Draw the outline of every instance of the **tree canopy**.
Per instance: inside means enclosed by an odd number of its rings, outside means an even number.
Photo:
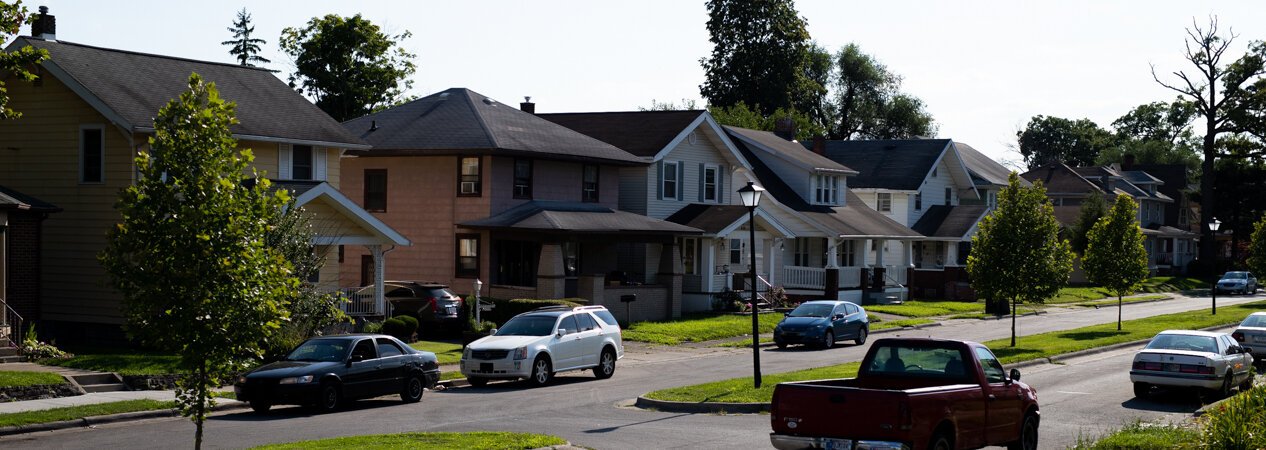
[[[835,105],[836,119],[830,128],[830,138],[835,139],[887,139],[908,138],[934,135],[936,128],[932,116],[925,111],[923,102],[918,98],[900,91],[901,77],[891,72],[873,56],[863,53],[857,44],[849,43],[834,56],[838,70],[835,88]]]
[[[288,27],[283,30],[280,42],[281,47],[294,61],[297,70],[289,76],[290,84],[315,99],[316,105],[339,122],[366,115],[379,107],[397,102],[412,85],[411,77],[417,70],[412,60],[416,56],[398,45],[412,34],[407,31],[394,35],[388,34],[359,14],[347,18],[331,14],[311,19],[303,28]]]
[[[99,257],[115,288],[122,294],[126,333],[141,343],[179,355],[179,366],[184,372],[176,390],[177,406],[196,423],[195,446],[201,448],[204,417],[215,403],[209,389],[228,383],[262,353],[262,344],[271,339],[287,317],[286,307],[298,284],[290,264],[280,252],[269,246],[266,237],[287,199],[285,192],[270,189],[269,182],[247,167],[253,157],[249,150],[239,151],[229,127],[236,122],[233,104],[220,99],[215,86],[194,73],[189,79],[188,90],[159,110],[149,148],[135,158],[139,180],[120,192],[116,207],[123,220],[108,233],[107,245]]]
[[[1084,255],[1088,244],[1088,235],[1090,231],[1098,221],[1108,213],[1108,208],[1103,196],[1096,193],[1088,196],[1084,199],[1079,209],[1079,214],[1076,222],[1070,229],[1071,236],[1070,241],[1073,251],[1080,255]]]
[[[1253,225],[1253,229],[1249,245],[1249,254],[1247,260],[1247,266],[1249,270],[1259,275],[1266,274],[1266,215],[1262,215]]]
[[[1073,120],[1058,117],[1038,115],[1031,118],[1024,130],[1017,132],[1019,149],[1029,169],[1033,169],[1052,162],[1061,162],[1075,167],[1094,165],[1097,157],[1101,150],[1113,144],[1113,135],[1088,119]]]
[[[791,119],[795,126],[795,139],[804,140],[815,136],[824,135],[824,130],[813,118],[806,114],[798,111],[780,108],[767,115],[762,114],[742,103],[729,107],[709,107],[709,111],[718,124],[765,131],[775,131],[778,120]]]
[[[1118,194],[1109,215],[1102,218],[1091,228],[1087,236],[1087,245],[1083,260],[1083,267],[1089,280],[1107,290],[1118,297],[1118,320],[1117,329],[1121,330],[1122,321],[1123,295],[1132,294],[1149,275],[1148,256],[1144,246],[1144,236],[1137,220],[1137,203],[1127,194]]]
[[[49,57],[46,50],[38,49],[28,45],[10,52],[0,51],[0,73],[6,73],[12,75],[18,79],[29,82],[34,80],[38,77],[27,69]],[[0,1],[0,42],[7,42],[12,35],[16,35],[23,24],[32,22],[35,17],[28,17],[28,12],[20,0],[11,3]],[[9,98],[5,82],[0,77],[0,119],[12,119],[21,117],[21,112],[13,110],[8,106]]]
[[[706,26],[714,46],[710,56],[700,60],[705,73],[704,83],[700,87],[700,94],[713,106],[725,108],[742,103],[764,115],[769,115],[779,108],[811,109],[826,89],[813,74],[822,67],[813,65],[819,60],[810,58],[811,44],[806,22],[797,12],[791,0],[708,0],[709,19]]]
[[[1000,301],[1010,302],[1012,339],[1010,345],[1015,346],[1015,318],[1018,304],[1024,302],[1040,303],[1055,295],[1068,281],[1072,266],[1072,251],[1068,241],[1060,237],[1059,226],[1044,188],[1039,181],[1028,187],[1022,186],[1016,173],[1012,172],[1007,187],[1000,192],[997,207],[979,223],[977,232],[972,241],[967,267],[973,289],[991,302]]]
[[[244,8],[237,13],[237,18],[227,30],[233,33],[233,39],[220,43],[231,47],[229,53],[239,60],[240,64],[244,66],[255,66],[255,63],[270,63],[270,60],[258,55],[260,51],[260,45],[265,44],[265,40],[251,37],[255,27],[251,24],[251,16]]]

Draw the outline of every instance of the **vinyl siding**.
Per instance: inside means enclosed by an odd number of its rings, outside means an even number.
[[[646,215],[648,202],[655,193],[654,186],[646,181],[655,174],[654,166],[637,166],[635,167],[622,167],[618,169],[618,179],[619,187],[618,206],[620,210]]]
[[[644,185],[648,187],[645,197],[647,204],[645,215],[659,219],[665,219],[689,203],[699,203],[700,172],[698,167],[702,164],[713,165],[720,167],[719,173],[726,179],[721,180],[723,186],[732,183],[733,178],[729,163],[720,152],[729,151],[715,145],[704,133],[696,129],[693,133],[694,139],[687,138],[683,140],[665,156],[664,160],[682,164],[681,177],[678,181],[682,186],[680,199],[659,199],[658,191],[660,182],[658,172],[653,164],[646,170],[643,179]],[[732,190],[718,187],[718,204],[728,204],[732,198]]]
[[[582,190],[583,164],[579,163],[536,159],[532,160],[532,199],[513,199],[513,174],[515,157],[491,157],[492,162],[491,211],[498,212],[506,210],[532,200],[543,200],[577,202],[582,202]],[[620,186],[619,171],[618,166],[599,165],[599,200],[596,204],[614,209],[618,207],[618,190]]]
[[[894,197],[901,196],[907,196],[909,222],[905,225],[911,226],[918,221],[931,205],[944,205],[944,188],[949,187],[954,187],[950,168],[944,158],[938,163],[935,178],[929,173],[920,187],[922,195],[922,210],[915,210],[913,194],[894,194]],[[957,191],[955,188],[954,197],[957,201]]]
[[[913,208],[911,204],[912,200],[912,196],[901,193],[892,193],[891,197],[892,199],[891,211],[884,214],[895,221],[908,227],[913,225],[913,221],[910,220],[910,212]],[[877,192],[862,192],[854,191],[862,200],[865,205],[873,210],[877,210]],[[926,208],[927,202],[927,198],[925,193],[925,207]]]

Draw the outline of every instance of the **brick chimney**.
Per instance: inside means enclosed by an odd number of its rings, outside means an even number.
[[[520,103],[520,109],[524,112],[531,114],[535,114],[535,104],[530,101],[531,97],[529,96],[525,96],[525,101]]]
[[[775,122],[775,128],[774,133],[778,136],[790,141],[795,140],[796,130],[796,125],[793,119],[789,117],[777,119]]]
[[[812,140],[812,151],[819,155],[825,156],[825,152],[826,142],[825,137],[821,135],[815,135]]]
[[[56,23],[55,16],[48,14],[48,6],[39,6],[39,16],[32,22],[32,27],[31,36],[43,40],[52,41],[56,41]]]
[[[1120,166],[1121,170],[1128,171],[1132,169],[1135,164],[1135,155],[1131,154],[1125,154],[1122,161]]]

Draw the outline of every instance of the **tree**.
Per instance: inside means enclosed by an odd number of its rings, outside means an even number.
[[[1181,164],[1188,167],[1188,171],[1193,173],[1198,170],[1200,162],[1198,146],[1190,126],[1195,114],[1194,106],[1188,102],[1177,100],[1171,103],[1154,102],[1138,106],[1112,123],[1116,143],[1101,150],[1094,162],[1100,166],[1123,162],[1125,155],[1132,155],[1137,164]]]
[[[201,448],[205,415],[215,403],[209,389],[225,384],[262,353],[261,343],[268,342],[286,318],[286,302],[298,287],[289,262],[265,240],[271,224],[288,197],[284,191],[271,191],[268,181],[247,167],[253,157],[249,150],[239,151],[229,126],[236,123],[233,104],[222,100],[214,86],[193,73],[188,90],[162,108],[155,120],[155,134],[149,141],[150,150],[141,152],[135,160],[140,179],[121,192],[117,206],[123,221],[109,231],[107,245],[100,258],[115,288],[122,294],[126,333],[141,343],[180,355],[179,366],[183,373],[176,390],[177,406],[196,423],[195,448]]]
[[[1077,221],[1071,228],[1072,239],[1070,239],[1073,251],[1077,254],[1084,255],[1088,242],[1088,234],[1095,224],[1108,213],[1108,208],[1103,196],[1096,193],[1093,193],[1084,199],[1080,207]]]
[[[925,111],[921,99],[900,92],[901,76],[892,73],[873,56],[863,53],[857,44],[851,43],[841,49],[835,56],[838,73],[836,80],[836,98],[834,107],[836,111],[836,121],[830,128],[831,139],[895,139],[934,135],[936,128],[932,116]]]
[[[771,115],[764,115],[741,102],[731,107],[709,107],[709,111],[715,120],[720,124],[764,131],[775,131],[777,120],[788,118],[792,120],[796,127],[795,138],[801,140],[810,139],[815,136],[822,136],[826,132],[812,117],[800,112],[781,108],[776,110]]]
[[[28,69],[48,58],[48,52],[28,45],[10,52],[0,51],[0,73],[6,73],[24,81],[31,82],[38,77]],[[16,35],[23,24],[33,22],[35,17],[27,17],[27,10],[22,4],[21,0],[11,3],[0,1],[0,33],[1,41],[7,42],[10,35]],[[5,82],[0,77],[0,120],[21,118],[21,113],[8,107],[9,98]]]
[[[681,111],[698,109],[698,104],[696,100],[684,98],[680,100],[680,104],[670,101],[661,102],[653,98],[649,107],[639,107],[639,111]]]
[[[331,14],[311,19],[304,28],[287,27],[282,32],[280,46],[294,61],[297,70],[289,76],[290,85],[314,98],[317,106],[340,122],[359,117],[371,112],[378,106],[395,103],[412,85],[411,76],[417,71],[412,59],[416,57],[399,46],[399,42],[412,36],[408,31],[394,35],[387,34],[359,14],[346,18]]]
[[[1249,270],[1260,275],[1266,273],[1266,215],[1262,215],[1259,220],[1254,223],[1249,245],[1249,254],[1247,260],[1247,266]]]
[[[1201,224],[1211,223],[1216,208],[1215,183],[1215,161],[1218,156],[1218,139],[1220,135],[1247,132],[1260,127],[1260,110],[1250,111],[1263,106],[1263,75],[1266,71],[1266,45],[1259,41],[1250,44],[1248,52],[1229,64],[1222,63],[1226,52],[1237,36],[1233,34],[1225,38],[1219,35],[1219,25],[1216,17],[1211,17],[1207,26],[1202,27],[1193,21],[1192,27],[1187,29],[1184,57],[1195,69],[1194,75],[1180,70],[1172,72],[1177,82],[1162,82],[1153,65],[1152,75],[1155,82],[1178,93],[1181,99],[1193,105],[1197,119],[1203,126],[1199,133],[1202,137],[1201,150],[1203,158],[1200,170]],[[1211,231],[1202,225],[1200,259],[1210,261],[1214,256],[1214,239]]]
[[[222,45],[231,46],[229,53],[237,58],[242,66],[255,66],[251,63],[270,63],[270,60],[258,55],[261,44],[266,44],[265,40],[251,37],[255,27],[250,24],[251,16],[244,8],[237,13],[237,18],[231,27],[226,28],[233,34],[234,39],[221,42]]]
[[[1000,192],[997,208],[980,222],[977,233],[973,238],[967,266],[973,289],[989,296],[990,301],[1002,300],[1008,302],[1011,310],[1011,346],[1015,347],[1016,329],[1016,311],[1020,302],[1042,302],[1054,295],[1067,283],[1072,266],[1072,254],[1069,242],[1059,237],[1059,225],[1054,216],[1053,209],[1040,182],[1036,182],[1030,187],[1021,186],[1017,173],[1012,172],[1007,187]]]
[[[288,318],[274,336],[263,344],[266,360],[281,358],[308,338],[318,334],[327,327],[346,321],[348,317],[338,305],[343,301],[341,296],[320,291],[313,283],[307,282],[320,272],[326,261],[325,256],[314,251],[312,244],[315,233],[312,215],[295,205],[292,199],[286,207],[278,210],[270,219],[269,229],[265,237],[267,246],[277,251],[291,264],[295,278],[300,280],[299,286],[287,303]]]
[[[1110,146],[1114,143],[1113,135],[1088,119],[1072,120],[1058,117],[1038,115],[1031,118],[1024,130],[1017,132],[1019,149],[1029,169],[1033,169],[1051,162],[1061,162],[1075,167],[1093,165],[1101,150]]]
[[[1134,293],[1149,274],[1147,253],[1144,247],[1144,236],[1136,218],[1138,206],[1131,196],[1119,193],[1109,215],[1101,219],[1091,228],[1087,237],[1087,247],[1083,259],[1083,267],[1090,281],[1103,287],[1118,297],[1118,319],[1117,330],[1122,330],[1122,296]]]
[[[799,16],[791,0],[708,0],[709,19],[706,26],[714,47],[710,57],[699,60],[705,72],[705,81],[700,87],[701,96],[712,106],[726,108],[742,103],[766,116],[781,108],[792,108],[809,113],[818,99],[827,93],[819,83],[823,78],[815,75],[821,68],[819,59],[810,56],[813,49],[804,19]]]

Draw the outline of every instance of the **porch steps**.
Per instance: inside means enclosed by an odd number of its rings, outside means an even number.
[[[16,363],[25,361],[25,357],[20,355],[17,348],[5,346],[6,347],[0,347],[0,363]]]
[[[114,373],[88,373],[86,374],[69,374],[65,376],[73,383],[81,387],[85,393],[109,392],[126,391],[130,390],[123,382],[122,378],[118,375]]]

